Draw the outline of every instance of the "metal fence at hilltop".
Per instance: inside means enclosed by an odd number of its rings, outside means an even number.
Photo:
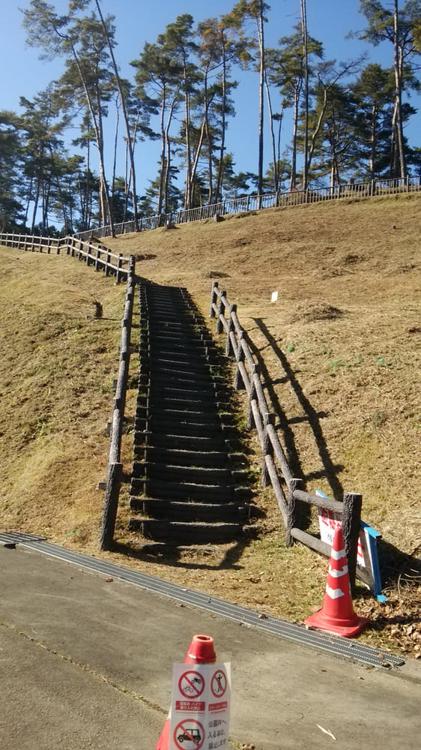
[[[134,220],[114,224],[114,231],[116,235],[154,229],[165,226],[174,225],[238,214],[253,212],[271,208],[284,208],[335,200],[352,199],[359,199],[396,194],[421,191],[421,176],[413,177],[386,179],[379,179],[362,182],[353,182],[333,187],[326,187],[245,196],[237,198],[226,199],[220,202],[189,209],[143,217],[139,217],[137,229]],[[111,226],[107,225],[78,233],[74,236],[83,239],[88,239],[105,237],[113,235]]]

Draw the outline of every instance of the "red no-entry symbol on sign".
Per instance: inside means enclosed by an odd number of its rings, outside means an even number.
[[[205,740],[205,729],[199,721],[192,719],[186,719],[179,722],[176,727],[173,735],[175,744],[178,750],[200,750],[202,747]]]
[[[185,698],[196,699],[203,693],[205,686],[205,680],[201,673],[192,670],[188,670],[182,674],[178,682],[178,686],[181,693]]]
[[[224,671],[219,668],[213,675],[211,681],[211,690],[213,695],[217,698],[221,698],[225,694],[227,687],[227,679],[226,675]]]

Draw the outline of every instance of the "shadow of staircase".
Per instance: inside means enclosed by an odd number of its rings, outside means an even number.
[[[140,307],[141,313],[139,386],[135,425],[134,459],[131,483],[131,530],[139,530],[145,538],[171,545],[187,545],[230,542],[241,535],[249,514],[250,493],[245,461],[234,422],[229,390],[224,374],[224,359],[215,346],[203,320],[185,289],[144,283],[140,287]]]

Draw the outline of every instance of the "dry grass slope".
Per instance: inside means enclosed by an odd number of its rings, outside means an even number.
[[[205,222],[117,238],[109,243],[115,250],[139,255],[137,272],[158,283],[185,285],[207,314],[211,279],[216,277],[239,307],[239,315],[253,341],[267,375],[268,393],[279,419],[280,433],[295,474],[304,476],[307,490],[320,488],[339,497],[344,489],[363,493],[363,516],[381,531],[390,546],[415,555],[420,542],[417,502],[417,456],[419,429],[417,380],[419,369],[419,242],[421,195],[321,205],[230,218],[221,223]],[[111,402],[111,382],[115,372],[123,291],[69,259],[26,255],[2,249],[0,295],[3,314],[0,380],[3,408],[0,455],[2,474],[0,526],[48,534],[48,538],[95,553],[101,498],[94,485],[104,474],[108,442],[103,432]],[[126,532],[127,500],[124,496],[117,530],[122,550],[136,549],[124,562],[168,579],[298,621],[321,601],[326,563],[302,546],[285,549],[279,516],[270,489],[257,497],[263,516],[257,522],[258,538],[225,549],[179,550],[165,557]],[[421,650],[413,619],[415,587],[407,585],[412,571],[403,558],[392,556],[400,589],[390,587],[391,603],[386,611],[366,600],[361,606],[375,618],[375,628],[364,637],[372,641]],[[106,321],[93,321],[92,294],[104,303]],[[270,292],[279,289],[279,303],[270,305]]]
[[[0,527],[42,533],[61,542],[74,541],[82,544],[96,537],[101,499],[94,485],[104,476],[108,446],[104,428],[110,410],[112,381],[115,375],[123,292],[101,276],[90,273],[82,266],[67,258],[26,254],[9,249],[1,249],[0,303],[2,309],[0,379],[2,411],[0,430],[0,463],[2,480],[0,488]],[[94,320],[94,299],[99,299],[104,305],[104,320]]]

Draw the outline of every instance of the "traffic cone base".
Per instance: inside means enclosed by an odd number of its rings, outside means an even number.
[[[366,618],[361,618],[354,613],[354,617],[345,619],[337,618],[333,619],[326,615],[323,609],[320,610],[306,619],[304,624],[311,629],[319,629],[332,634],[350,638],[357,636],[364,628],[368,621]]]
[[[305,620],[305,625],[309,628],[319,629],[339,636],[351,638],[357,636],[364,628],[367,623],[366,619],[360,617],[354,612],[351,594],[348,565],[342,530],[339,526],[335,531],[331,552],[325,594],[322,608]]]

